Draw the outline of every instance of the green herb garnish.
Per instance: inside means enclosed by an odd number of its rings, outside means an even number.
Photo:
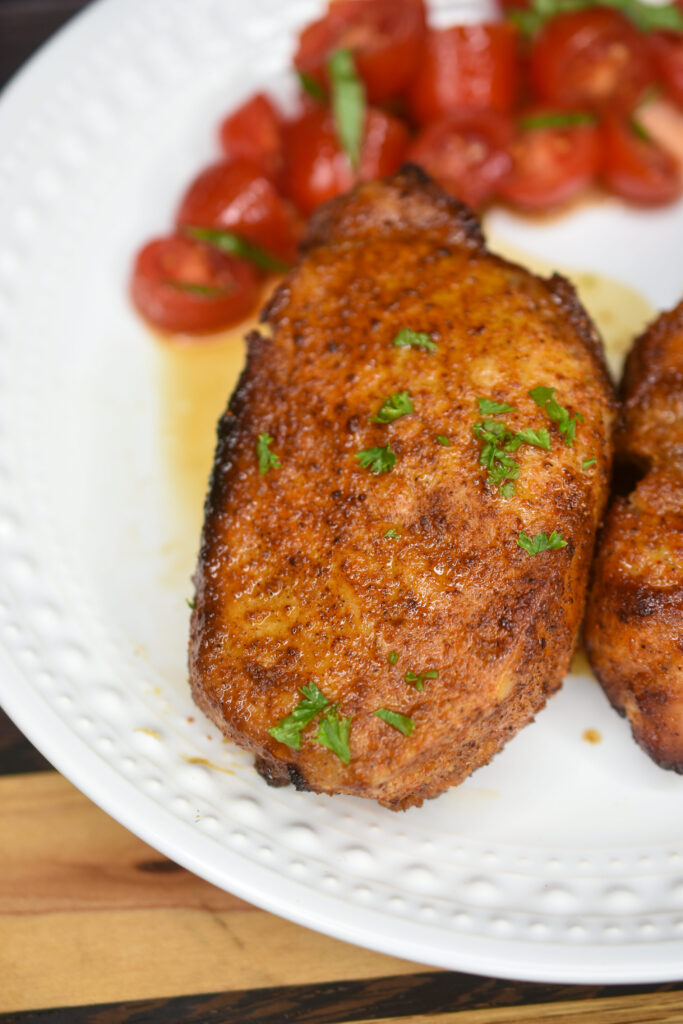
[[[645,142],[651,142],[652,140],[649,133],[640,121],[633,117],[630,122],[631,129],[636,136],[637,137]]]
[[[269,446],[273,443],[273,438],[265,433],[260,433],[256,445],[260,474],[264,475],[271,469],[275,469],[280,468],[281,463],[277,455],[269,450]]]
[[[346,766],[350,763],[350,757],[349,739],[352,717],[345,718],[340,716],[337,708],[333,706],[325,711],[317,734],[315,738],[317,743],[333,751]]]
[[[302,732],[315,717],[328,706],[330,702],[318,688],[315,683],[311,681],[298,690],[304,697],[290,714],[285,717],[275,726],[267,731],[276,739],[294,749],[300,749]]]
[[[414,730],[414,723],[412,718],[384,708],[379,708],[374,714],[398,730],[405,736],[410,736]]]
[[[384,533],[384,537],[388,539],[399,539],[401,535],[396,529],[390,528]]]
[[[188,607],[192,610],[194,610],[196,606],[196,602],[194,598],[190,599],[191,598],[186,598],[185,600]]]
[[[392,422],[397,419],[414,411],[414,407],[408,391],[402,391],[392,395],[383,402],[378,412],[375,416],[370,417],[370,421],[385,424]]]
[[[683,16],[677,6],[672,3],[657,5],[637,0],[600,0],[600,5],[611,7],[619,11],[632,21],[640,31],[647,32],[660,30],[676,32],[683,32]],[[530,7],[510,10],[508,16],[524,34],[531,35],[536,33],[546,21],[558,14],[582,10],[596,6],[595,0],[532,0]]]
[[[438,678],[438,671],[434,669],[418,673],[411,671],[406,671],[404,678],[406,682],[414,684],[416,690],[421,691],[424,689],[424,679],[434,679]]]
[[[530,391],[529,394],[538,406],[544,410],[550,419],[558,424],[559,431],[564,437],[566,446],[572,446],[575,438],[577,423],[584,423],[584,417],[579,412],[572,417],[566,408],[562,407],[554,398],[555,388],[539,386]]]
[[[338,49],[328,60],[328,70],[331,86],[331,103],[334,116],[336,133],[340,144],[346,153],[353,169],[357,169],[359,163],[365,122],[365,92],[363,84],[356,72],[353,55],[351,49]]]
[[[523,531],[521,531],[517,539],[517,543],[521,547],[531,556],[547,550],[557,550],[567,546],[567,541],[562,538],[561,533],[553,531],[549,537],[545,532],[541,532],[532,538]]]
[[[435,440],[441,445],[447,447],[451,447],[451,441],[447,436],[443,435],[436,435]]]
[[[389,445],[376,447],[358,452],[354,456],[363,468],[369,469],[372,473],[377,474],[385,472],[390,472],[394,467],[396,460],[396,456]]]
[[[409,328],[404,328],[399,330],[392,342],[392,346],[400,348],[412,347],[422,349],[431,353],[438,350],[437,344],[433,341],[428,333],[422,332],[416,332]]]
[[[596,456],[582,461],[582,470],[585,471],[595,464],[597,460]]]
[[[209,299],[222,297],[230,294],[231,289],[224,287],[219,287],[189,282],[180,281],[168,279],[164,283],[178,291]]]
[[[584,125],[591,125],[596,123],[596,116],[587,112],[565,111],[555,111],[527,116],[519,120],[519,127],[525,131],[531,131],[549,129],[561,129]]]
[[[391,651],[388,655],[388,661],[391,665],[395,665],[398,660],[399,654],[395,651]]]
[[[323,102],[326,98],[325,91],[320,83],[312,76],[299,70],[297,73],[301,87],[306,93],[319,102]]]
[[[495,415],[515,411],[517,407],[505,403],[501,403],[487,398],[479,397],[477,401],[481,415]]]
[[[223,252],[246,260],[265,270],[283,274],[288,269],[288,265],[265,250],[233,232],[219,229],[196,227],[185,227],[182,232],[189,237],[206,243]]]

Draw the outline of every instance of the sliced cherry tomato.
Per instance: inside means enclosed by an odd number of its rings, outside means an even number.
[[[681,194],[681,169],[673,157],[648,137],[644,137],[635,125],[625,117],[619,117],[614,114],[606,114],[602,126],[602,134],[604,151],[602,175],[606,185],[618,195],[638,203],[652,205],[669,203]]]
[[[199,242],[177,236],[152,240],[138,253],[131,281],[131,293],[134,304],[143,317],[153,325],[167,331],[197,334],[220,330],[238,323],[257,307],[260,292],[257,274],[248,264],[221,253]]]
[[[480,207],[493,196],[500,182],[510,170],[511,162],[507,149],[511,134],[511,127],[508,118],[492,111],[463,111],[453,113],[427,126],[415,139],[406,156],[407,161],[418,164],[447,191],[474,208]]]
[[[509,148],[512,161],[512,171],[499,187],[499,194],[514,204],[527,209],[540,209],[564,203],[576,195],[595,179],[601,165],[601,144],[597,120],[585,121],[569,112],[544,110],[531,112],[521,120],[520,127]]]
[[[646,38],[619,11],[597,6],[584,10],[560,14],[548,20],[537,35],[531,52],[530,71],[533,89],[541,101],[562,106],[586,108],[618,107],[623,110],[630,108],[656,76]]]
[[[219,130],[220,141],[225,157],[229,160],[244,159],[260,167],[265,174],[277,183],[282,170],[282,118],[272,102],[264,93],[258,93],[248,100],[222,121]]]
[[[426,23],[425,9],[421,0],[336,0],[330,6],[326,15],[303,30],[294,59],[296,69],[310,76],[323,86],[327,81],[326,64],[334,50],[345,48],[353,50],[356,69],[365,84],[370,103],[382,102],[399,96],[408,84],[416,70]]]
[[[425,123],[453,111],[467,108],[492,109],[501,112],[509,112],[515,107],[519,81],[518,34],[515,26],[502,22],[491,24],[475,24],[428,31],[418,72],[408,95],[410,109],[418,122]]]
[[[285,191],[303,213],[309,214],[321,203],[348,190],[356,180],[368,180],[393,173],[402,163],[408,143],[408,129],[401,120],[371,107],[367,110],[359,170],[354,174],[347,155],[342,149],[337,138],[334,119],[329,110],[321,108],[308,111],[285,127],[287,165],[285,175]]]
[[[651,43],[654,60],[661,80],[667,91],[676,102],[683,106],[683,33],[663,32],[654,32],[648,37]]]
[[[177,228],[192,227],[216,228],[235,232],[286,263],[294,262],[300,229],[295,213],[291,206],[279,193],[269,178],[255,165],[243,160],[214,164],[199,174],[186,191],[177,215]]]

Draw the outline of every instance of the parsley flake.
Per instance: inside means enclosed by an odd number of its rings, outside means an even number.
[[[388,539],[399,539],[401,535],[396,529],[390,528],[384,533],[384,537]]]
[[[441,445],[445,447],[450,447],[451,443],[450,439],[444,435],[436,435],[435,440]]]
[[[396,460],[396,456],[389,445],[376,447],[358,452],[354,456],[363,468],[369,469],[372,473],[377,474],[385,472],[390,472],[394,467]]]
[[[414,730],[415,726],[412,718],[389,710],[385,708],[381,708],[372,713],[398,730],[405,736],[410,736]]]
[[[267,731],[276,739],[294,749],[301,749],[301,735],[306,726],[322,711],[329,706],[329,701],[312,680],[298,690],[304,697],[290,714],[285,717],[275,726]]]
[[[488,398],[478,397],[477,401],[481,415],[493,415],[515,411],[516,407],[505,403],[500,403]]]
[[[194,598],[190,599],[191,598],[186,598],[185,600],[188,607],[192,610],[194,610],[196,606],[196,602]]]
[[[378,423],[385,424],[392,422],[397,419],[414,411],[414,407],[408,390],[396,393],[385,399],[376,415],[370,417],[370,421]]]
[[[430,353],[438,350],[437,344],[433,341],[428,333],[422,332],[416,332],[409,328],[404,328],[399,330],[392,342],[393,347],[404,348],[412,347],[422,349]]]
[[[549,537],[545,532],[541,532],[532,538],[522,530],[517,539],[518,545],[526,551],[530,556],[534,556],[541,552],[548,550],[557,550],[567,546],[567,541],[562,538],[561,533],[553,531]]]
[[[333,706],[325,711],[317,734],[315,738],[317,743],[329,749],[338,756],[346,766],[350,763],[350,753],[349,740],[352,717],[340,717],[338,709]]]
[[[259,465],[259,471],[261,475],[265,475],[270,469],[275,469],[280,468],[281,463],[277,455],[269,450],[269,446],[273,443],[273,438],[265,433],[261,433],[256,444],[256,448]]]
[[[559,431],[564,437],[566,446],[572,446],[576,435],[577,424],[585,422],[582,413],[576,413],[573,417],[569,414],[568,410],[559,404],[554,397],[556,389],[542,386],[538,386],[529,392],[530,396],[538,406],[544,410],[546,414],[552,421],[557,423]]]
[[[388,655],[388,661],[390,665],[395,665],[398,660],[399,654],[395,651],[391,651]]]
[[[347,155],[353,170],[358,168],[363,138],[366,110],[364,82],[357,75],[352,50],[344,48],[333,53],[328,62],[327,68],[331,86],[331,103],[334,116],[336,133],[340,144]]]
[[[582,470],[585,471],[598,462],[596,457],[592,457],[582,461]]]
[[[405,673],[404,680],[409,683],[413,683],[416,690],[421,691],[424,689],[424,679],[438,679],[438,671],[435,669],[430,669],[420,673],[416,673],[410,670]]]

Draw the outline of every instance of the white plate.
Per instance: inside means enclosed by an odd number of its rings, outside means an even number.
[[[100,0],[33,61],[7,92],[0,107],[0,676],[3,703],[16,722],[66,776],[127,827],[198,875],[276,913],[348,941],[433,965],[504,977],[581,982],[677,980],[683,958],[683,778],[658,769],[639,751],[589,675],[574,675],[538,720],[465,784],[422,808],[396,815],[363,801],[268,789],[241,752],[225,745],[189,700],[185,668],[189,581],[195,558],[200,499],[180,494],[169,470],[167,357],[134,316],[124,295],[130,257],[141,240],[165,227],[183,183],[214,152],[213,125],[234,100],[285,69],[295,28],[319,7],[314,1],[251,0],[247,11],[234,0]],[[495,234],[549,259],[601,271],[641,289],[655,308],[671,306],[683,291],[683,207],[639,214],[608,201],[541,228],[500,213],[493,218]],[[590,746],[581,737],[587,727],[601,732],[603,743]]]

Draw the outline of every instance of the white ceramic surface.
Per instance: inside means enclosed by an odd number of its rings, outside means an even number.
[[[0,101],[0,695],[9,714],[56,766],[104,809],[157,848],[203,877],[273,912],[349,941],[434,965],[504,977],[582,982],[680,979],[683,973],[683,778],[659,770],[640,752],[590,676],[573,675],[537,721],[464,785],[421,808],[397,815],[366,802],[268,789],[241,752],[225,745],[192,705],[185,679],[186,603],[198,538],[186,535],[171,496],[159,398],[159,350],[129,308],[125,286],[131,254],[143,238],[164,228],[182,186],[214,151],[213,128],[222,111],[259,84],[283,77],[295,30],[320,6],[314,1],[252,0],[248,7],[228,0],[99,0],[33,60]],[[639,288],[658,309],[670,306],[683,294],[683,207],[637,213],[609,201],[538,228],[499,212],[491,219],[496,234],[549,260],[607,273]],[[585,728],[599,729],[604,741],[592,747],[581,739]],[[217,771],[196,760],[204,758],[228,771]]]

